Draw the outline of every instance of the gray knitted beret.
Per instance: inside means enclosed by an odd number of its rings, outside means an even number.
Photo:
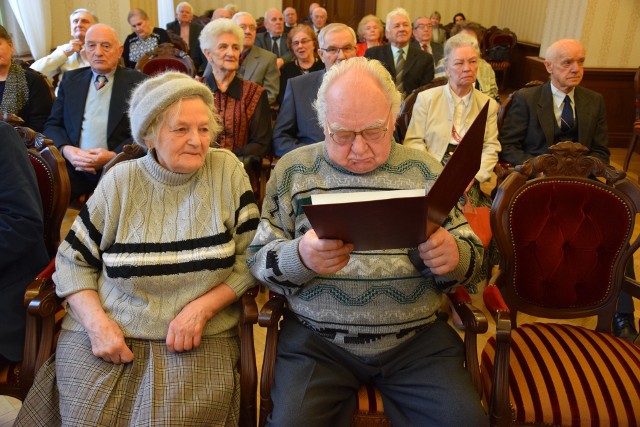
[[[132,136],[137,143],[144,146],[143,136],[156,116],[165,110],[175,102],[185,97],[198,96],[215,112],[215,107],[213,94],[208,87],[185,74],[177,72],[167,72],[145,80],[134,89],[129,102],[129,114]]]

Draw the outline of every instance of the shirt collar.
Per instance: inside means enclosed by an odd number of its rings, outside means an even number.
[[[561,108],[566,96],[568,95],[573,105],[575,105],[575,101],[574,97],[575,93],[575,87],[571,89],[571,91],[566,94],[562,91],[554,86],[552,81],[550,82],[551,90],[554,104],[557,108]]]
[[[408,44],[402,48],[399,48],[395,46],[391,45],[390,46],[392,50],[392,53],[395,61],[396,61],[399,54],[400,49],[401,50],[405,53],[404,54],[405,61],[407,57],[409,44]]]
[[[226,92],[227,95],[237,100],[241,99],[242,93],[242,80],[236,73],[236,75],[230,84]],[[207,82],[213,93],[218,92],[217,84],[214,76],[212,74],[207,78]]]

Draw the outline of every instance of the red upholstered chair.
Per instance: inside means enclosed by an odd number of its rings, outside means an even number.
[[[629,170],[628,169],[631,157],[637,145],[640,141],[640,68],[639,66],[636,72],[634,80],[635,92],[635,120],[633,126],[633,130],[631,138],[628,146],[626,155],[624,160],[623,169],[625,171]]]
[[[278,337],[278,324],[285,308],[285,298],[281,295],[271,292],[269,300],[263,306],[258,317],[258,323],[262,326],[267,328],[263,364],[260,385],[260,409],[258,426],[264,427],[267,417],[273,409],[273,403],[271,399],[271,387],[273,383]],[[482,392],[482,386],[477,352],[477,334],[485,333],[488,328],[488,322],[483,313],[471,304],[471,298],[464,288],[457,288],[455,292],[448,295],[465,326],[465,365],[480,396]],[[357,407],[351,422],[352,427],[391,427],[390,423],[384,414],[384,410],[382,398],[378,390],[372,384],[363,384],[357,393]]]
[[[26,395],[39,368],[54,352],[61,321],[64,314],[60,299],[55,295],[55,286],[50,278],[55,270],[55,254],[60,241],[60,229],[70,197],[70,186],[64,159],[50,140],[29,128],[15,127],[28,149],[29,158],[35,171],[43,207],[44,221],[44,236],[46,247],[52,261],[27,287],[24,299],[24,305],[27,312],[23,361],[19,363],[7,363],[0,365],[0,395],[7,395],[22,400]]]
[[[187,53],[177,48],[171,43],[162,43],[155,49],[147,53],[138,60],[135,69],[145,74],[152,76],[169,70],[181,72],[189,75],[195,77],[195,67],[193,61]]]
[[[625,265],[640,245],[640,238],[632,238],[636,215],[640,209],[640,188],[622,173],[586,154],[589,149],[577,143],[562,142],[551,147],[551,153],[529,160],[506,178],[498,190],[492,206],[491,225],[501,254],[500,275],[495,286],[487,286],[484,295],[485,304],[496,318],[496,336],[489,340],[481,357],[481,368],[485,393],[490,397],[492,422],[499,425],[615,426],[640,425],[640,348],[626,341],[612,336],[612,320],[622,287],[636,297],[640,297],[640,284],[625,277]],[[573,319],[597,316],[596,330],[561,322],[517,324],[519,312],[547,319]]]

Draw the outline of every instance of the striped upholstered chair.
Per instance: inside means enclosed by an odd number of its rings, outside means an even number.
[[[486,395],[491,398],[493,422],[500,425],[609,426],[640,425],[640,347],[612,336],[612,321],[620,291],[624,288],[636,297],[640,297],[640,283],[625,276],[625,265],[640,245],[640,237],[632,238],[636,214],[640,209],[640,188],[622,173],[586,154],[587,148],[577,143],[563,142],[551,147],[551,153],[530,160],[508,176],[499,188],[492,207],[492,228],[502,256],[501,273],[495,286],[488,286],[484,293],[485,305],[496,317],[496,337],[490,339],[481,356],[481,368]],[[562,322],[518,324],[515,317],[520,312],[547,319],[598,317],[595,330]],[[545,176],[532,179],[541,171]]]

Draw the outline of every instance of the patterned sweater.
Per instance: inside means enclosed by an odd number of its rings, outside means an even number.
[[[97,290],[107,315],[119,324],[126,337],[145,339],[165,339],[169,324],[185,305],[221,283],[226,283],[240,296],[255,283],[247,267],[244,253],[253,236],[258,223],[258,212],[247,176],[242,165],[232,153],[219,149],[210,149],[203,166],[192,174],[173,173],[160,166],[151,152],[142,158],[117,165],[101,179],[94,193],[76,219],[56,258],[56,271],[54,278],[58,295],[63,297],[85,289]],[[203,336],[234,336],[239,316],[239,305],[234,303],[213,317],[206,325]],[[71,309],[63,321],[63,328],[78,331],[84,330]]]
[[[254,239],[247,252],[249,266],[254,276],[271,289],[286,296],[288,307],[302,323],[335,344],[359,356],[372,356],[393,348],[411,337],[417,331],[435,320],[442,292],[467,282],[482,262],[482,245],[466,222],[459,206],[452,211],[444,226],[455,237],[460,255],[460,262],[453,272],[442,276],[422,275],[410,261],[407,249],[353,252],[347,266],[332,275],[319,275],[304,266],[298,252],[299,241],[311,226],[300,206],[310,203],[310,195],[317,193],[431,188],[442,166],[427,154],[394,143],[388,161],[367,174],[354,174],[333,163],[328,157],[324,142],[295,149],[279,160],[268,183],[260,223]]]

